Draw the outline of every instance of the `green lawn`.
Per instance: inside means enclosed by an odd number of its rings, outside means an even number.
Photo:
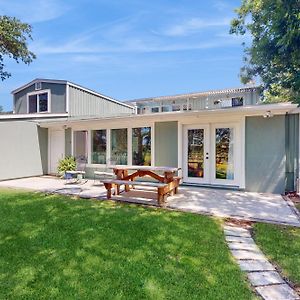
[[[281,268],[284,275],[291,280],[294,284],[300,285],[300,228],[287,227],[269,224],[256,224],[254,228],[255,239],[258,244],[263,252],[277,265]]]
[[[243,275],[231,257],[224,241],[220,221],[204,216],[139,207],[134,205],[118,204],[106,201],[79,200],[60,196],[47,196],[35,193],[0,190],[0,299],[215,299],[255,299]]]

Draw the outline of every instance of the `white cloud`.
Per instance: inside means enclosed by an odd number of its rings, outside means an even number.
[[[230,22],[230,19],[205,20],[204,19],[196,18],[192,18],[180,24],[173,25],[163,30],[162,33],[163,35],[168,36],[174,37],[181,36],[185,36],[199,32],[200,30],[215,27],[220,27],[229,26]]]
[[[6,15],[13,16],[21,19],[21,21],[30,23],[30,24],[47,21],[58,18],[64,14],[70,9],[66,4],[61,1],[55,0],[28,0],[24,1],[12,0],[9,1],[5,0],[0,0],[0,15]]]

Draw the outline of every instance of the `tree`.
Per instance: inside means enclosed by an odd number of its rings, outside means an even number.
[[[2,81],[11,76],[11,74],[5,70],[4,59],[6,57],[14,59],[18,63],[21,61],[26,64],[30,64],[36,57],[34,53],[29,50],[27,44],[28,40],[32,40],[31,31],[32,33],[32,28],[29,24],[23,23],[19,20],[17,18],[5,16],[0,16],[0,76]]]
[[[242,4],[236,11],[237,17],[232,20],[230,34],[244,35],[249,32],[252,36],[252,45],[248,46],[244,45],[244,65],[241,69],[240,77],[243,83],[247,83],[258,75],[261,79],[264,87],[266,91],[265,96],[265,100],[285,100],[290,100],[300,103],[300,4],[299,0],[242,0]]]
[[[4,112],[3,111],[3,108],[0,104],[0,113]]]

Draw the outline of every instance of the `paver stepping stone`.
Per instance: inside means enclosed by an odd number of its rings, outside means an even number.
[[[253,239],[251,238],[244,237],[232,236],[225,236],[226,241],[229,242],[238,242],[243,243],[241,242],[250,243],[248,242],[252,243],[250,242],[254,243]]]
[[[253,243],[245,243],[233,242],[229,242],[228,245],[229,249],[234,250],[242,250],[259,251],[259,250],[258,246]]]
[[[232,254],[237,261],[242,271],[247,272],[248,279],[259,295],[265,300],[300,300],[300,296],[288,285],[276,270],[274,266],[268,261],[266,257],[253,240],[249,231],[244,228],[239,228],[226,225],[224,228],[225,239]]]
[[[259,287],[256,288],[256,291],[266,300],[296,300],[300,299],[300,297],[296,294],[294,290],[286,284],[282,284],[278,285],[271,285]]]
[[[256,287],[259,286],[263,286],[275,284],[281,284],[285,283],[284,281],[279,274],[275,271],[265,271],[261,272],[252,272],[248,273],[248,277],[252,285]]]
[[[237,261],[242,271],[250,272],[257,271],[271,271],[275,270],[275,268],[272,264],[267,261],[255,260],[239,260]]]
[[[251,238],[251,236],[249,232],[239,231],[235,230],[225,229],[224,232],[226,236],[235,236],[242,237]]]
[[[224,228],[224,230],[228,230],[237,232],[241,232],[245,233],[246,231],[246,233],[250,232],[246,229],[241,227],[237,227],[228,225],[225,225]]]
[[[231,250],[231,252],[236,259],[241,260],[245,259],[250,260],[258,260],[267,261],[267,259],[263,253],[260,250],[258,251],[239,250]]]

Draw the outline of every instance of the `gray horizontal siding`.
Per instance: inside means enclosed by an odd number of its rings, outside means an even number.
[[[122,115],[127,115],[133,113],[133,108],[127,107],[88,92],[72,86],[69,86],[69,115],[72,117],[88,116],[103,117]]]
[[[42,82],[42,90],[50,89],[51,91],[51,113],[66,113],[66,84],[50,83]],[[26,114],[27,112],[27,94],[33,92],[35,92],[35,86],[33,83],[32,85],[22,90],[15,94],[14,95],[14,101],[15,113],[18,114]]]
[[[20,122],[13,121],[9,122],[0,122],[0,129],[1,150],[0,161],[0,180],[4,180],[16,178],[35,176],[41,175],[47,173],[47,161],[48,157],[47,148],[48,133],[47,129],[40,129],[36,124],[29,122]]]

